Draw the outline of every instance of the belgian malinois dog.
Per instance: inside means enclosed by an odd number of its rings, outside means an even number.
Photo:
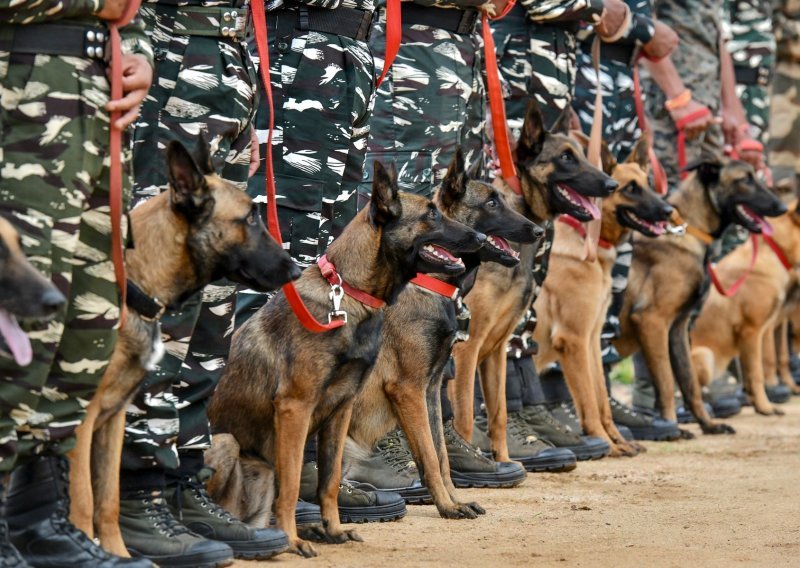
[[[446,293],[466,294],[481,262],[495,262],[508,268],[519,264],[518,254],[508,242],[532,243],[544,236],[544,231],[508,205],[502,193],[490,185],[476,180],[475,172],[465,173],[463,156],[459,148],[433,201],[446,216],[487,235],[486,244],[476,253],[460,254],[467,270],[459,276],[433,275],[440,281],[453,285],[455,289],[439,293],[413,283],[400,294],[396,303],[387,309],[378,360],[355,404],[354,413],[359,419],[351,422],[349,436],[359,447],[370,450],[384,434],[400,424],[404,429],[424,483],[428,488],[441,516],[445,518],[474,518],[485,511],[476,503],[464,503],[457,498],[451,478],[442,425],[440,397],[443,372],[458,334],[457,300]]]
[[[33,355],[29,338],[19,325],[17,320],[45,320],[53,317],[66,301],[61,292],[29,263],[22,249],[21,237],[9,221],[0,215],[0,339],[0,356],[11,356],[19,366],[27,366],[32,361]]]
[[[77,445],[70,455],[71,467],[70,489],[72,506],[71,521],[91,537],[97,536],[104,548],[117,555],[129,556],[119,531],[119,473],[125,422],[125,410],[144,379],[163,354],[160,336],[159,313],[149,313],[149,304],[163,307],[178,304],[214,280],[226,278],[255,289],[272,290],[300,275],[300,269],[269,235],[250,197],[214,173],[206,143],[201,138],[194,159],[179,142],[170,142],[167,151],[169,189],[134,209],[130,215],[135,246],[126,251],[129,312],[108,367],[88,408],[86,419],[76,431]]]
[[[712,289],[691,333],[692,357],[700,384],[704,385],[723,373],[732,359],[738,355],[742,364],[744,386],[758,414],[784,414],[768,400],[765,388],[765,372],[762,348],[766,340],[773,339],[775,330],[788,294],[797,281],[795,266],[800,262],[800,213],[795,202],[790,207],[790,211],[771,221],[772,239],[790,267],[786,268],[777,254],[768,247],[762,237],[757,238],[758,254],[752,269],[735,295],[727,297]],[[753,242],[749,240],[720,261],[715,269],[723,286],[729,286],[747,271],[753,251]],[[774,342],[768,340],[767,348],[771,347],[774,354]]]
[[[751,166],[739,160],[722,161],[719,157],[706,157],[686,168],[690,173],[668,200],[686,222],[686,234],[669,234],[656,239],[645,238],[635,234],[632,264],[621,316],[621,336],[614,344],[623,357],[642,350],[658,391],[663,418],[677,421],[674,397],[676,379],[687,404],[698,421],[704,434],[734,433],[730,426],[712,421],[705,410],[690,356],[688,328],[693,307],[701,305],[710,286],[706,268],[710,244],[732,223],[739,223],[751,232],[760,233],[764,224],[763,216],[775,216],[787,212],[786,206],[759,182]]]
[[[307,331],[293,314],[285,296],[281,292],[234,334],[229,365],[210,404],[209,417],[215,432],[232,434],[244,455],[255,456],[276,467],[279,492],[275,508],[277,524],[289,537],[290,550],[307,557],[317,555],[311,544],[298,536],[294,515],[299,489],[304,443],[309,435],[318,434],[318,495],[324,524],[304,529],[304,536],[332,544],[361,539],[354,531],[341,528],[337,502],[343,450],[355,398],[377,359],[384,318],[383,305],[394,303],[409,281],[419,273],[461,274],[466,266],[456,255],[477,251],[487,237],[445,216],[429,198],[398,192],[396,174],[390,176],[380,163],[375,164],[371,201],[347,226],[340,237],[331,244],[319,265],[327,267],[327,278],[317,264],[306,269],[296,287],[317,319],[346,311],[345,326],[318,335]],[[336,306],[332,281],[352,290]],[[367,304],[364,295],[373,298]]]
[[[648,181],[648,158],[649,134],[644,133],[625,162],[618,164],[603,143],[603,168],[619,185],[619,189],[611,196],[603,199],[600,241],[596,261],[584,260],[584,232],[580,225],[564,216],[555,225],[555,234],[550,256],[547,276],[534,306],[537,316],[537,323],[533,338],[538,344],[539,350],[534,359],[538,369],[554,361],[560,361],[584,431],[589,435],[600,437],[610,443],[612,456],[634,456],[641,448],[624,439],[613,422],[603,370],[600,335],[611,300],[612,277],[611,271],[617,256],[616,246],[634,230],[650,238],[664,234],[673,209],[650,188]]]
[[[800,395],[800,386],[795,381],[790,368],[791,353],[796,352],[800,349],[800,333],[790,333],[790,325],[793,330],[800,330],[800,278],[797,278],[798,282],[791,287],[781,310],[781,317],[771,337],[765,336],[764,345],[764,366],[765,380],[767,385],[780,383],[789,388],[792,394]]]
[[[465,299],[472,314],[469,340],[454,345],[453,354],[456,368],[455,379],[448,386],[455,417],[454,425],[459,434],[467,440],[472,440],[475,374],[480,363],[480,378],[489,420],[488,434],[491,439],[494,458],[499,461],[509,461],[506,436],[507,417],[505,393],[506,349],[508,339],[533,300],[536,286],[532,274],[536,244],[513,245],[520,255],[520,264],[513,268],[494,263],[488,264],[479,271],[475,285]],[[570,112],[564,112],[550,133],[544,128],[542,116],[536,103],[531,101],[515,151],[515,162],[520,177],[521,199],[500,179],[495,185],[524,216],[540,225],[551,222],[559,213],[569,214],[581,221],[590,221],[601,214],[590,198],[609,196],[618,184],[587,161],[579,143],[569,135]]]

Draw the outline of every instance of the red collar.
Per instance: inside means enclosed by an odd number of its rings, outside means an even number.
[[[570,226],[585,239],[586,237],[586,231],[584,226],[578,219],[566,214],[562,214],[556,219],[559,221]],[[600,238],[597,244],[602,248],[607,249],[611,249],[615,248],[613,244],[604,239]]]
[[[455,301],[460,293],[460,289],[458,287],[423,273],[418,273],[416,277],[411,280],[411,283],[415,284],[423,288],[434,292],[452,300]]]
[[[792,271],[793,266],[786,257],[784,253],[776,242],[772,238],[771,236],[764,234],[761,235],[765,242],[771,249],[778,258],[784,267],[788,271]]]
[[[322,274],[328,281],[332,285],[339,285],[347,295],[366,305],[375,309],[381,309],[386,305],[384,301],[377,298],[361,290],[354,288],[347,283],[336,270],[335,266],[327,259],[325,254],[318,259],[317,263]]]

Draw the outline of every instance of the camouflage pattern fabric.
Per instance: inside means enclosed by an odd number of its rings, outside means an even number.
[[[793,180],[800,172],[800,98],[796,87],[800,82],[800,0],[777,0],[774,15],[774,28],[777,44],[777,62],[771,87],[770,108],[769,164],[772,168],[773,179],[776,184],[785,180]]]
[[[69,301],[49,323],[33,323],[27,328],[35,356],[31,365],[21,368],[8,356],[0,355],[0,471],[11,471],[19,458],[43,452],[63,455],[74,447],[74,429],[82,422],[86,408],[106,368],[116,342],[119,313],[119,294],[110,257],[111,239],[109,208],[109,117],[104,108],[110,97],[105,62],[86,58],[9,53],[15,33],[26,33],[24,26],[10,26],[5,23],[20,20],[43,23],[75,17],[91,22],[92,3],[46,2],[14,3],[0,1],[0,212],[21,233],[23,249],[35,266],[52,280]],[[124,51],[149,55],[149,46],[138,22],[124,29]],[[126,168],[130,158],[126,152],[122,162]],[[130,190],[127,171],[123,183]]]
[[[278,211],[284,248],[303,269],[314,262],[357,213],[357,186],[361,182],[374,97],[375,67],[369,46],[364,42],[333,34],[295,30],[295,16],[287,17],[284,10],[283,17],[273,18],[268,14],[268,28],[271,84],[275,103],[275,127],[272,152],[276,183]],[[249,181],[248,192],[262,207],[266,204],[265,157],[270,112],[265,94],[262,90],[255,122],[263,159],[258,171]],[[269,299],[270,295],[242,289],[237,298],[236,327],[240,326]]]
[[[135,200],[139,203],[167,188],[165,151],[169,141],[178,140],[191,149],[195,146],[201,132],[209,141],[215,166],[224,179],[245,190],[251,151],[251,126],[254,115],[256,72],[245,41],[213,36],[184,35],[177,30],[217,28],[222,16],[157,2],[142,5],[141,13],[153,43],[156,65],[153,85],[142,107],[141,117],[134,131]],[[236,286],[229,281],[219,281],[208,286],[162,318],[162,331],[167,353],[156,369],[148,374],[145,384],[128,410],[122,467],[133,470],[155,467],[173,469],[177,466],[176,449],[202,449],[210,445],[210,433],[205,410],[206,402],[221,377],[228,354],[232,334]],[[231,20],[243,27],[248,8],[213,1],[204,3],[204,7],[220,6],[223,14],[230,8],[237,13]]]

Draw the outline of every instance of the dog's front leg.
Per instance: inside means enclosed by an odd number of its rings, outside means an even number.
[[[315,557],[317,553],[312,545],[298,536],[295,518],[295,509],[299,496],[304,444],[308,435],[310,421],[313,410],[311,403],[306,400],[277,396],[274,402],[275,412],[275,460],[278,477],[278,496],[275,507],[277,526],[286,533],[290,544],[289,551],[307,557]]]
[[[675,404],[675,381],[670,363],[669,350],[669,335],[665,323],[669,320],[655,310],[647,310],[649,311],[632,314],[631,318],[639,338],[643,354],[657,390],[663,418],[677,423],[677,410]]]
[[[93,486],[97,501],[94,522],[97,529],[97,535],[102,546],[111,553],[124,557],[129,557],[119,527],[119,512],[120,496],[119,475],[125,425],[125,410],[123,409],[112,416],[95,432],[92,450]]]
[[[92,489],[91,456],[92,452],[92,442],[94,427],[99,411],[99,402],[94,398],[87,408],[87,413],[83,423],[75,429],[76,446],[68,455],[70,463],[70,481],[69,485],[70,501],[70,522],[90,537],[94,536],[93,518],[94,514],[94,503]]]
[[[480,379],[488,420],[488,435],[491,440],[494,459],[501,462],[510,462],[507,439],[506,370],[507,361],[506,349],[507,345],[504,341],[500,347],[491,352],[481,365]]]
[[[472,339],[465,342],[458,343],[454,346],[452,355],[455,362],[455,377],[448,386],[448,393],[452,406],[454,417],[453,425],[458,433],[467,441],[471,441],[474,418],[474,387],[475,375],[478,366],[479,344],[473,344]]]
[[[780,378],[781,383],[788,387],[794,394],[800,394],[800,387],[795,382],[790,371],[789,327],[788,318],[784,318],[780,325],[776,326],[774,334],[774,341],[776,345],[777,373]]]
[[[766,395],[762,351],[763,335],[772,335],[763,333],[763,327],[760,331],[753,326],[745,326],[741,331],[739,337],[739,351],[743,369],[744,381],[756,412],[766,415],[777,414],[783,414],[783,412],[772,405]]]

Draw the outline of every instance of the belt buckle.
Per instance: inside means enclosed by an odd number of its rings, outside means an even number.
[[[99,60],[104,60],[105,56],[105,47],[108,36],[106,29],[99,27],[91,27],[84,30],[84,47],[83,52],[86,57]]]
[[[770,69],[764,66],[759,66],[757,72],[757,84],[762,87],[768,86],[770,77]]]

